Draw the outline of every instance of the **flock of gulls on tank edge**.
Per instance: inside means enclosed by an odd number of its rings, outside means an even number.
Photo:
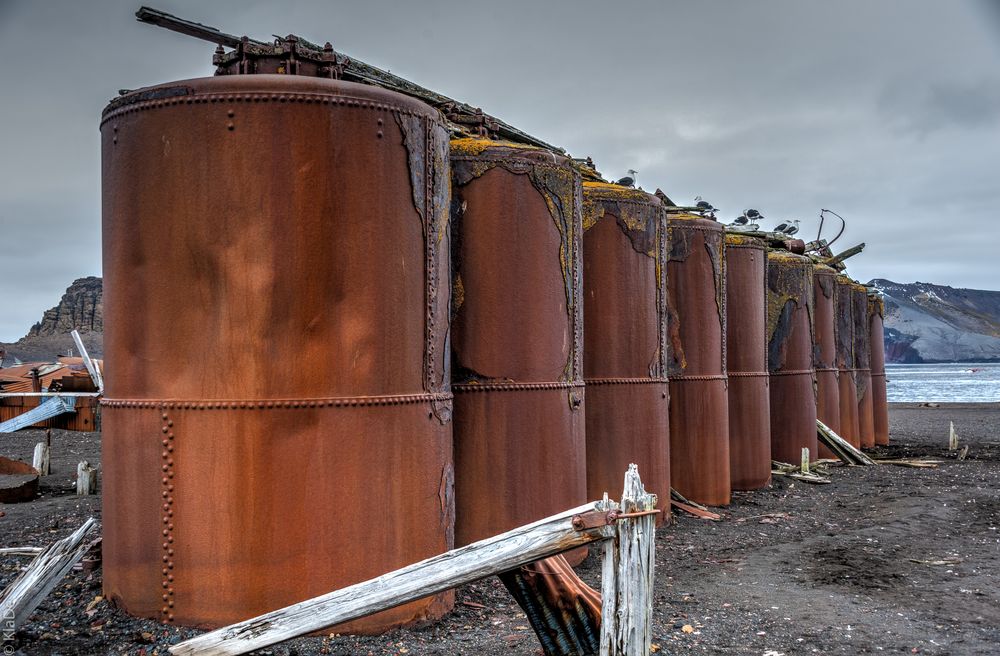
[[[747,209],[727,225],[741,231],[759,231],[759,223],[764,217],[757,209]],[[790,236],[798,233],[800,220],[796,219],[781,223],[772,229],[772,232],[779,233]],[[617,180],[615,184],[627,187],[635,187],[635,177],[638,171],[629,168],[628,175]],[[705,212],[714,214],[715,208],[700,196],[695,198],[696,208]]]

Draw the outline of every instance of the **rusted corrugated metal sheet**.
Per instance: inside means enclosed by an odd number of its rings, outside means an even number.
[[[726,251],[725,256],[727,325],[726,348],[727,359],[730,461],[732,489],[737,490],[751,490],[765,487],[771,479],[771,460],[769,389],[769,377],[767,361],[766,316],[767,245],[764,241],[734,233],[726,234]]]
[[[876,445],[889,445],[889,423],[885,367],[884,346],[884,330],[883,325],[885,309],[883,296],[876,292],[869,292],[869,314],[871,357],[870,363],[871,369],[871,391],[873,407],[873,416],[875,439]]]
[[[870,330],[868,315],[868,301],[867,288],[859,283],[854,283],[852,291],[852,308],[854,324],[854,345],[860,441],[863,448],[871,448],[875,446],[875,432],[872,395],[871,390],[871,353]]]
[[[403,95],[357,84],[287,75],[236,75],[170,83],[129,93],[107,108],[102,121],[104,302],[107,367],[104,409],[104,592],[128,612],[186,625],[213,626],[230,623],[376,576],[452,548],[453,520],[451,405],[448,344],[449,196],[448,137],[438,112]],[[451,607],[450,595],[438,595],[342,626],[342,631],[379,631],[412,620],[439,617]]]
[[[670,475],[666,321],[666,285],[669,236],[664,208],[659,198],[643,191],[606,183],[586,181],[583,188],[584,341],[584,375],[587,387],[586,417],[588,498],[600,499],[605,492],[613,493],[621,487],[621,478],[631,462],[638,465],[647,488],[657,493],[661,510],[669,508]]]
[[[566,158],[542,149],[480,139],[458,139],[451,142],[454,250],[452,342],[454,357],[456,498],[456,544],[463,545],[503,532],[586,501],[584,389],[582,363],[581,178]]]
[[[669,311],[668,319],[670,400],[671,475],[673,487],[688,498],[707,505],[725,505],[729,503],[731,490],[725,341],[726,329],[726,293],[724,277],[724,237],[722,225],[713,220],[691,214],[670,214],[668,224],[671,231],[671,255],[668,267]]]
[[[854,358],[854,327],[852,294],[853,282],[847,275],[840,274],[836,276],[835,295],[835,339],[837,347],[836,358],[837,358],[841,436],[856,448],[861,447]]]
[[[816,377],[817,418],[839,435],[841,431],[840,400],[837,361],[835,286],[836,288],[836,270],[824,265],[814,265],[814,362]],[[835,458],[834,454],[822,444],[817,444],[820,458]]]
[[[768,257],[768,302],[767,306],[768,362],[770,377],[771,445],[772,458],[782,462],[799,463],[802,448],[808,448],[812,459],[817,458],[816,401],[814,393],[815,375],[813,364],[813,264],[808,258],[783,251],[770,251]]]

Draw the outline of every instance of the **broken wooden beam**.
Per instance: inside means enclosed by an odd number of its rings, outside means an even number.
[[[845,440],[821,421],[817,419],[817,436],[820,442],[828,448],[841,460],[850,465],[860,465],[865,466],[878,464],[875,461]]]
[[[97,470],[90,465],[88,461],[82,461],[78,464],[77,471],[76,494],[81,496],[96,494],[97,488]]]
[[[206,655],[243,654],[403,604],[528,564],[597,541],[611,538],[615,532],[616,512],[599,509],[597,503],[589,503],[502,534],[445,553],[369,580],[238,623],[206,633],[171,647],[170,652],[176,655]]]
[[[84,543],[84,537],[97,523],[94,518],[89,518],[79,528],[66,538],[53,543],[41,551],[28,566],[0,595],[0,616],[4,619],[4,630],[16,631],[25,621],[63,577],[83,556],[91,544]]]

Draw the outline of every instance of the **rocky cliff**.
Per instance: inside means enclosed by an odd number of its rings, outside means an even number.
[[[12,344],[0,344],[7,354],[5,364],[9,365],[12,357],[23,361],[50,361],[60,355],[64,355],[75,349],[70,333],[74,328],[78,330],[90,355],[94,357],[103,357],[103,302],[102,279],[98,277],[88,277],[75,280],[66,291],[56,306],[44,312],[41,320],[30,328],[26,336]]]
[[[919,282],[907,284],[876,278],[870,282],[885,294],[886,306],[886,362],[916,363],[920,362],[1000,360],[1000,292],[958,288]]]

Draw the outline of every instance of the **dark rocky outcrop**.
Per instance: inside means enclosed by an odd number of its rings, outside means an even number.
[[[12,344],[0,344],[7,354],[4,364],[9,365],[14,357],[23,361],[50,361],[75,349],[70,333],[74,328],[78,330],[90,356],[103,357],[103,302],[102,279],[94,276],[75,280],[66,291],[56,306],[44,312],[42,319],[31,327],[25,337]]]

